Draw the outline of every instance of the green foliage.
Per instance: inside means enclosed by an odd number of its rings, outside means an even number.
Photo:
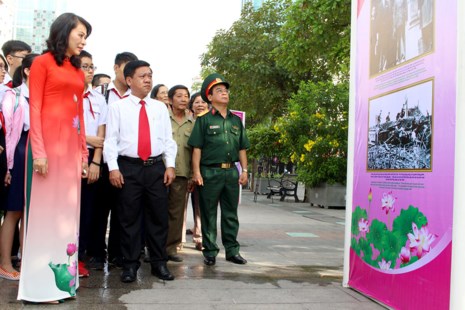
[[[329,80],[335,77],[339,80],[347,80],[349,76],[350,50],[351,0],[297,0],[289,9],[286,22],[281,29],[280,36],[282,40],[281,45],[274,51],[278,63],[302,80]]]
[[[360,219],[365,218],[363,219],[368,219],[367,212],[364,208],[363,210],[360,206],[357,206],[355,210],[353,211],[352,218],[351,231],[353,235],[358,235],[359,233],[359,228],[358,224],[360,220]]]
[[[291,152],[291,161],[297,164],[299,179],[311,186],[317,186],[323,182],[332,183],[345,183],[346,179],[347,161],[346,157],[348,129],[348,82],[340,83],[335,83],[331,82],[302,82],[298,92],[289,101],[288,114],[278,119],[274,127],[280,134],[279,142]]]
[[[297,86],[289,77],[289,72],[277,64],[272,52],[279,46],[281,41],[279,37],[280,29],[285,22],[287,16],[286,12],[292,1],[288,0],[271,0],[265,2],[261,8],[255,11],[251,5],[246,6],[242,11],[240,19],[234,23],[230,29],[218,31],[208,46],[208,50],[201,57],[203,67],[211,68],[224,75],[231,84],[231,108],[246,111],[249,126],[259,123],[270,118],[281,116],[285,110],[285,104],[291,93],[295,91]]]
[[[282,144],[279,141],[279,133],[275,131],[270,123],[263,123],[257,125],[250,129],[247,129],[247,133],[251,146],[247,153],[248,157],[258,159],[262,157],[269,158],[283,154],[285,151]]]
[[[348,99],[348,80],[350,57],[350,0],[267,0],[257,11],[249,4],[244,8],[239,19],[227,30],[219,30],[208,46],[208,50],[201,56],[202,66],[202,77],[213,71],[223,74],[231,84],[231,108],[246,111],[248,132],[252,147],[249,153],[253,158],[277,156],[286,162],[290,159],[297,167],[299,180],[310,186],[316,186],[323,182],[332,183],[346,183],[346,167]]]

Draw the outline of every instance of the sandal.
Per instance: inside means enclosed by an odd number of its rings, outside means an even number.
[[[6,271],[4,268],[0,267],[0,278],[1,278],[9,280],[18,281],[20,278],[20,273],[16,271],[10,272]]]

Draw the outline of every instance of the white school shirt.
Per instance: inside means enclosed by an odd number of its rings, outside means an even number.
[[[84,96],[88,91],[89,93],[88,97],[83,99],[83,107],[84,117],[85,131],[86,135],[91,136],[97,136],[98,127],[106,124],[107,114],[108,109],[105,100],[104,96],[99,92],[90,87],[85,91]],[[95,148],[87,143],[87,148]]]
[[[109,170],[119,170],[117,159],[119,155],[135,158],[139,158],[138,151],[138,138],[139,116],[141,105],[140,103],[141,99],[131,94],[127,97],[118,101],[113,102],[109,105],[106,129],[106,134],[103,151],[105,160],[108,164]],[[147,96],[144,100],[150,128],[151,148],[151,157],[162,155],[165,163],[166,167],[175,167],[175,163],[177,148],[176,142],[172,139],[172,132],[171,123],[168,111],[165,104]]]

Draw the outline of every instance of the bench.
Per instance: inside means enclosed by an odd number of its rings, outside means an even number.
[[[295,175],[285,174],[279,179],[271,178],[268,179],[268,184],[267,188],[269,191],[267,198],[272,198],[276,194],[280,196],[280,201],[284,201],[285,197],[289,196],[294,198],[295,202],[299,202],[299,199],[297,195],[297,191],[298,183]]]

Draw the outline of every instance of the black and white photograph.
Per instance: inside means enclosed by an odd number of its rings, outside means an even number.
[[[431,171],[432,163],[433,96],[434,80],[427,80],[411,86],[370,99],[369,104],[369,119],[367,157],[367,170],[422,170]]]
[[[371,0],[370,33],[370,76],[372,76],[397,66],[405,62],[423,55],[432,52],[434,48],[434,0]]]

